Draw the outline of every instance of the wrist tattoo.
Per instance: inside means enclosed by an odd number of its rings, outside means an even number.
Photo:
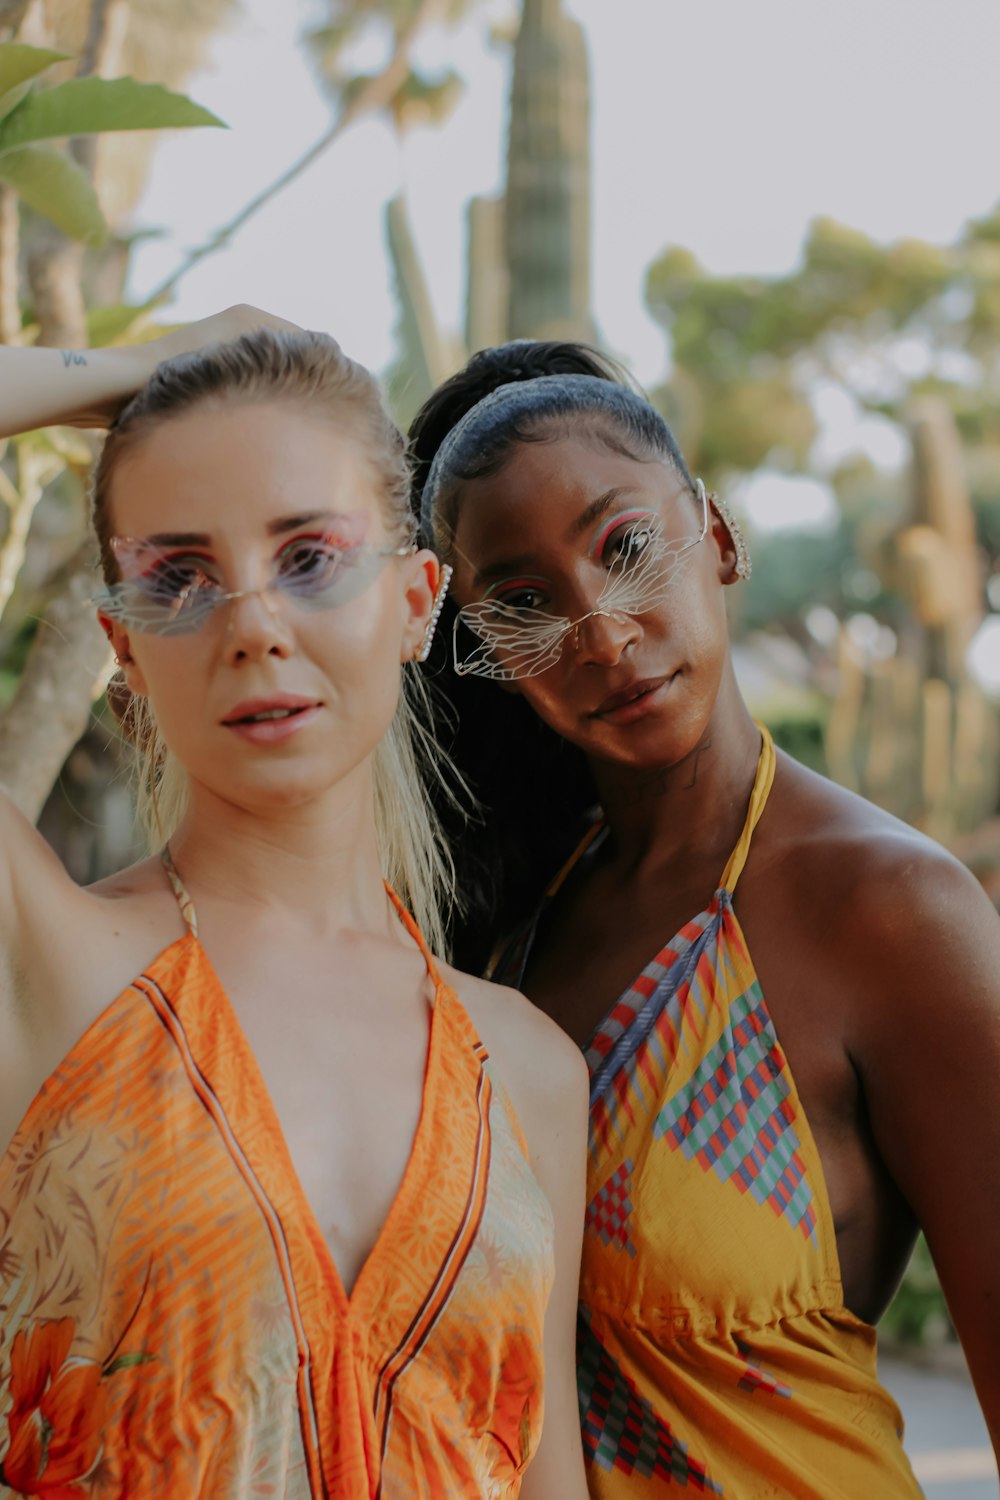
[[[72,366],[87,366],[87,360],[83,354],[74,350],[63,350],[61,351],[64,368],[68,368]]]

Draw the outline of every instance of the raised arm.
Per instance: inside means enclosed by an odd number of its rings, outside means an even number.
[[[190,324],[145,344],[94,350],[64,350],[45,348],[16,348],[0,345],[0,438],[46,425],[62,424],[83,427],[105,427],[123,402],[147,380],[158,363],[167,358],[262,327],[293,328],[292,324],[245,304]]]
[[[996,1450],[1000,1453],[1000,1138],[1000,920],[973,877],[945,853],[929,851],[901,861],[895,879],[879,881],[879,894],[870,893],[862,940],[874,983],[863,1013],[857,1060],[879,1149],[926,1234]]]

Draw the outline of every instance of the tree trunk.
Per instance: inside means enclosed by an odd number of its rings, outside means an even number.
[[[20,344],[22,325],[19,290],[19,250],[20,242],[19,223],[19,208],[16,194],[5,186],[0,186],[0,343],[11,345]]]
[[[27,272],[34,313],[39,329],[37,341],[39,345],[69,349],[86,347],[88,342],[86,310],[81,283],[83,260],[83,247],[52,226],[39,229],[28,255]]]
[[[69,752],[86,728],[92,702],[105,681],[109,666],[107,646],[87,602],[96,588],[95,545],[88,535],[69,563],[55,576],[51,600],[39,623],[15,697],[0,721],[0,780],[27,816],[36,819]],[[42,345],[80,349],[88,344],[86,309],[82,287],[83,247],[52,226],[40,228],[28,255],[27,276]],[[127,18],[127,0],[92,0],[87,37],[77,74],[106,74],[116,69]],[[94,175],[96,160],[89,141],[76,141],[72,145],[78,161]],[[38,6],[33,6],[24,24],[39,24]]]
[[[69,752],[86,728],[92,701],[108,675],[108,646],[87,602],[94,590],[94,542],[88,538],[56,579],[54,594],[40,621],[14,700],[0,722],[0,781],[27,817],[36,820]]]

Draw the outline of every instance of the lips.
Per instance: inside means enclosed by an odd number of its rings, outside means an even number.
[[[221,721],[223,725],[230,727],[247,724],[254,724],[286,721],[319,706],[318,700],[285,693],[280,693],[263,697],[244,700],[227,713]]]
[[[598,718],[607,716],[636,703],[672,681],[677,673],[670,673],[653,678],[636,680],[606,698],[590,716]]]

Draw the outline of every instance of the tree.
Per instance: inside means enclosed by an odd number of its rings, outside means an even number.
[[[494,39],[512,51],[511,102],[507,142],[505,191],[501,197],[473,199],[468,212],[467,294],[465,341],[444,339],[434,317],[402,193],[387,209],[387,234],[401,309],[399,358],[389,380],[398,418],[405,423],[433,387],[476,348],[518,337],[595,337],[590,301],[590,126],[589,69],[583,27],[566,13],[563,0],[522,0],[519,22],[510,33],[494,32]],[[438,111],[456,97],[452,74],[435,81],[416,78],[410,85],[418,98],[435,97]],[[395,124],[403,130],[410,121],[404,90]],[[461,0],[456,13],[469,9],[469,0]]]
[[[108,173],[105,131],[208,122],[207,114],[184,121],[175,113],[162,120],[149,110],[153,93],[136,93],[137,81],[102,81],[127,59],[140,73],[162,60],[174,83],[197,61],[205,38],[233,7],[235,0],[91,0],[88,8],[73,0],[0,0],[0,22],[14,46],[47,45],[52,57],[82,48],[75,79],[62,79],[32,106],[30,100],[0,98],[0,153],[6,129],[24,125],[24,108],[51,110],[62,86],[78,113],[60,117],[61,129],[74,137],[48,169],[59,173],[46,200],[57,224],[32,215],[26,206],[43,188],[23,177],[7,190],[0,163],[0,338],[13,342],[24,336],[68,349],[128,338],[198,261],[222,248],[242,226],[366,112],[389,108],[402,120],[434,100],[437,85],[410,75],[410,50],[423,25],[446,9],[441,0],[415,0],[400,7],[359,3],[335,7],[342,21],[361,26],[381,14],[392,23],[392,46],[384,69],[357,80],[341,77],[336,118],[320,140],[178,266],[141,309],[116,306],[124,283],[129,241],[111,236],[99,254],[93,245],[103,232],[98,206],[111,178],[127,187],[114,198],[118,213],[129,206],[141,184],[142,162],[123,174],[120,156]],[[0,778],[27,812],[34,817],[87,720],[108,673],[104,643],[85,606],[94,589],[93,548],[86,534],[85,482],[94,450],[78,435],[47,434],[19,441],[13,448],[6,482],[0,484],[11,508],[0,565],[7,606],[0,627]],[[44,514],[53,524],[50,548],[25,547],[31,517]],[[122,105],[142,98],[147,110],[142,119],[128,119]],[[116,100],[119,115],[86,115],[98,94],[105,110]],[[10,126],[3,120],[3,101],[9,102]],[[88,294],[103,304],[88,312]],[[162,107],[171,96],[160,89],[156,95]]]
[[[75,76],[42,88],[39,83],[50,68],[66,61],[65,52],[13,40],[0,46],[0,179],[5,197],[0,207],[0,307],[5,341],[18,342],[24,334],[20,301],[22,278],[29,300],[28,337],[72,349],[89,341],[83,283],[85,246],[100,247],[108,236],[98,190],[93,139],[106,133],[219,124],[214,116],[182,96],[133,79],[105,80],[94,71],[114,62],[106,31],[115,6],[95,0],[86,49]],[[95,690],[99,690],[104,648],[99,631],[82,606],[93,589],[93,548],[86,536],[85,477],[92,451],[83,440],[36,434],[14,444],[14,463],[2,489],[9,519],[0,551],[0,607],[3,638],[23,645],[30,639],[28,663],[0,720],[0,777],[28,813],[36,815],[70,747],[83,731]],[[34,587],[25,566],[29,527],[45,490],[54,492],[68,522],[62,546]],[[66,149],[49,143],[67,136],[71,143]],[[36,631],[30,624],[40,608],[42,618]],[[14,587],[24,577],[23,594]]]
[[[452,68],[431,75],[412,62],[412,43],[427,23],[438,18],[453,26],[465,18],[479,0],[441,0],[441,4],[417,0],[327,0],[325,22],[307,33],[306,42],[321,84],[342,118],[386,76],[382,73],[355,73],[350,60],[357,44],[380,35],[389,59],[405,59],[405,65],[396,71],[389,86],[381,84],[379,111],[390,123],[400,143],[413,126],[444,123],[455,107],[465,85]],[[398,404],[414,410],[426,394],[456,367],[456,351],[442,332],[434,314],[410,220],[404,189],[386,208],[386,235],[400,306],[401,357],[389,380]]]
[[[649,269],[647,303],[669,336],[674,370],[656,397],[676,427],[690,461],[711,483],[724,484],[764,466],[816,473],[817,394],[834,386],[856,412],[889,424],[912,450],[911,472],[887,478],[857,454],[827,472],[843,516],[839,538],[811,550],[800,540],[778,543],[783,555],[797,549],[796,565],[770,568],[772,592],[757,587],[756,613],[772,619],[779,604],[787,627],[807,638],[803,617],[820,601],[845,617],[863,612],[895,650],[866,647],[864,617],[839,637],[837,688],[827,731],[827,756],[834,775],[945,839],[980,820],[997,799],[997,720],[965,668],[965,650],[983,614],[982,565],[995,566],[1000,503],[1000,210],[967,226],[957,244],[943,248],[908,239],[883,247],[858,232],[822,219],[812,226],[799,267],[780,277],[709,277],[687,250],[672,247]]]
[[[757,469],[776,448],[800,465],[806,465],[817,426],[809,392],[822,378],[836,381],[863,410],[902,423],[907,402],[916,395],[939,394],[952,408],[964,440],[988,452],[1000,476],[1000,207],[991,217],[969,223],[956,246],[940,247],[909,239],[882,247],[859,232],[822,218],[813,223],[798,268],[780,277],[710,277],[687,250],[672,247],[648,270],[646,304],[669,336],[674,370],[662,392],[693,462],[709,474]]]

